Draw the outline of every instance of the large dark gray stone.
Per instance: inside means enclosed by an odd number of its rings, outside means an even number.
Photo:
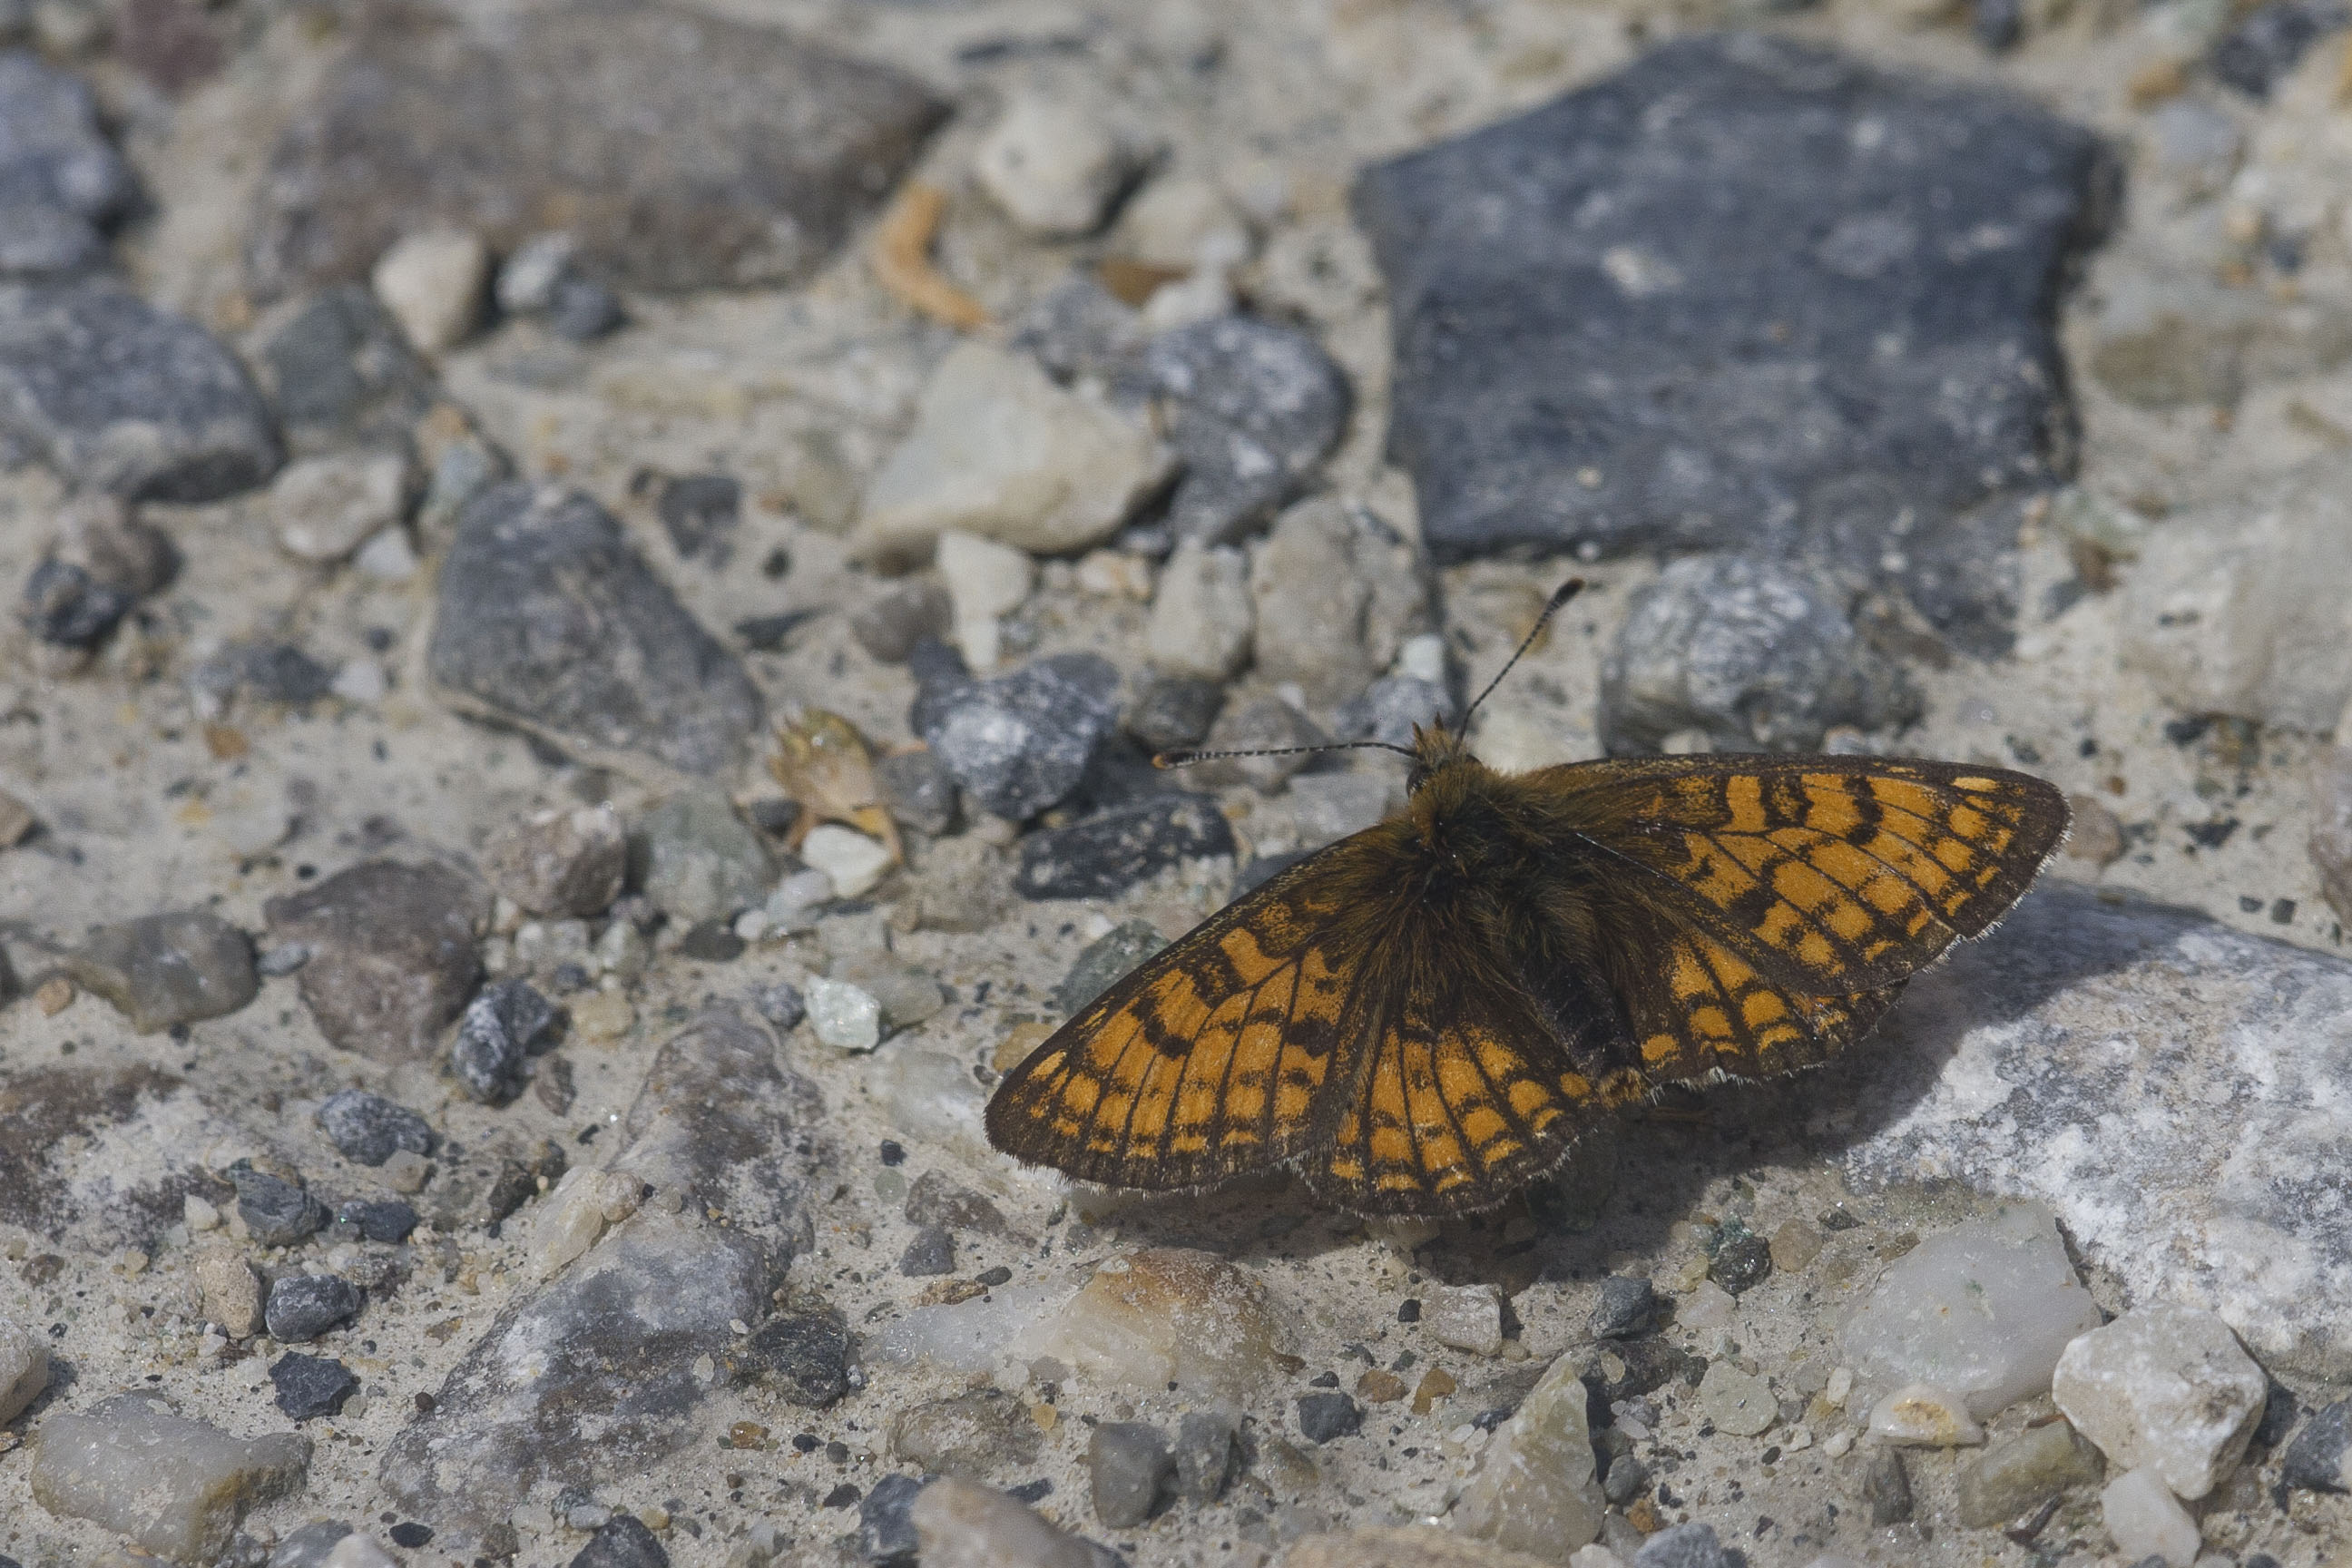
[[[1838,540],[1859,572],[1903,575],[1881,557],[1935,538],[1953,521],[2070,469],[2069,408],[2053,321],[2069,261],[2096,227],[2109,175],[2095,136],[2009,96],[1882,72],[1810,46],[1741,34],[1683,39],[1534,111],[1370,169],[1354,199],[1389,285],[1397,363],[1389,449],[1415,477],[1427,545],[1446,560],[1507,552],[1727,546],[1780,553]]]
[[[740,1360],[734,1322],[761,1321],[793,1256],[806,1241],[808,1184],[823,1163],[814,1140],[824,1108],[808,1081],[780,1068],[774,1040],[764,1028],[723,1007],[707,1012],[659,1049],[617,1135],[627,1141],[608,1164],[659,1194],[566,1270],[504,1310],[446,1379],[433,1410],[415,1418],[388,1447],[381,1474],[389,1496],[437,1530],[436,1546],[466,1557],[529,1495],[566,1486],[594,1487],[642,1477],[665,1457],[707,1435],[699,1407],[710,1388],[693,1373],[697,1359]]]
[[[28,49],[0,52],[0,273],[31,276],[65,274],[105,264],[109,255],[102,229],[128,214],[136,198],[136,184],[127,164],[101,132],[93,95],[79,79],[47,66]]]
[[[299,893],[270,900],[263,907],[273,938],[307,946],[311,955],[299,972],[299,988],[322,1035],[341,1048],[389,1060],[420,1058],[436,1051],[442,1030],[470,999],[480,973],[474,931],[488,914],[488,894],[465,875],[444,865],[363,862]]]
[[[1104,811],[1064,826],[1042,830],[1023,839],[1015,886],[1022,896],[1034,900],[1112,897],[1165,868],[1189,858],[1229,857],[1236,852],[1231,828],[1212,796],[1173,793]]]
[[[320,451],[352,443],[394,447],[409,441],[412,427],[439,396],[436,378],[368,288],[346,283],[275,310],[256,330],[250,348],[257,370],[292,444],[302,452]]]
[[[626,287],[675,289],[793,282],[819,266],[893,184],[947,108],[914,78],[832,53],[779,32],[687,9],[608,1],[536,10],[496,26],[439,17],[416,7],[386,7],[352,29],[351,49],[283,133],[258,199],[247,263],[262,298],[362,277],[400,234],[442,225],[473,229],[507,252],[539,230],[563,226],[578,237],[583,262]]]
[[[707,775],[723,771],[761,722],[761,700],[738,660],[688,613],[626,541],[619,522],[586,495],[515,481],[487,489],[465,509],[439,576],[438,610],[428,655],[431,675],[442,686],[558,741],[645,755],[682,773]]]
[[[1169,504],[1169,524],[1176,537],[1219,544],[1237,538],[1300,492],[1343,433],[1352,400],[1345,374],[1314,339],[1298,330],[1234,313],[1170,331],[1152,341],[1144,357],[1153,386],[1170,402],[1169,437],[1183,466]]]
[[[192,321],[152,307],[118,285],[98,283],[0,286],[0,442],[22,456],[45,459],[76,485],[131,499],[201,503],[254,488],[273,475],[283,459],[278,435],[265,403],[240,363],[212,334]]]
[[[236,1011],[251,1001],[258,987],[252,944],[245,933],[206,910],[152,915],[94,930],[68,962],[75,979],[123,1011],[135,1031],[144,1034]]]
[[[941,765],[979,805],[999,816],[1023,820],[1062,801],[1073,792],[1116,725],[1118,672],[1097,655],[1074,653],[1053,656],[992,680],[948,678],[925,682],[909,719]]]

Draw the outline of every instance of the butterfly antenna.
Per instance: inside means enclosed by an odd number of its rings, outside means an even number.
[[[1534,626],[1507,662],[1465,711],[1462,721],[1463,729],[1466,731],[1469,720],[1526,654],[1543,632],[1551,618],[1587,585],[1582,578],[1570,578],[1555,590],[1539,615]]]
[[[1409,748],[1377,741],[1357,741],[1282,748],[1214,751],[1181,750],[1156,753],[1152,760],[1154,767],[1164,769],[1172,769],[1216,760],[1305,754],[1355,749],[1382,749],[1410,757],[1416,754]]]

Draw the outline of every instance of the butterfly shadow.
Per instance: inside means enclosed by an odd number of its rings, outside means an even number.
[[[2131,966],[2210,920],[2199,912],[2052,881],[2027,896],[2000,925],[1916,978],[1872,1035],[1822,1068],[1769,1080],[1733,1081],[1679,1090],[1589,1135],[1558,1176],[1530,1191],[1526,1202],[1470,1223],[1448,1224],[1420,1260],[1449,1283],[1492,1282],[1510,1291],[1532,1278],[1593,1279],[1608,1272],[1611,1254],[1655,1255],[1672,1226],[1719,1200],[1726,1183],[1769,1170],[1800,1176],[1839,1165],[1848,1151],[1869,1142],[1906,1118],[1931,1093],[1969,1033],[2012,1025],[2074,986]],[[1513,1218],[1521,1214],[1538,1222],[1533,1241]]]

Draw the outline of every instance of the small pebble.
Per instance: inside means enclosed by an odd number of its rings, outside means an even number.
[[[1735,1436],[1752,1436],[1767,1431],[1777,1419],[1777,1401],[1766,1378],[1742,1372],[1727,1359],[1718,1359],[1709,1363],[1698,1389],[1700,1406],[1719,1429]]]
[[[226,1173],[238,1192],[237,1214],[255,1242],[262,1246],[290,1246],[323,1228],[329,1219],[324,1206],[299,1184],[255,1170],[240,1162]]]
[[[1914,1500],[1906,1467],[1898,1448],[1875,1445],[1869,1451],[1864,1472],[1862,1493],[1864,1506],[1873,1525],[1883,1526],[1901,1522],[1912,1517]]]
[[[1089,1440],[1088,1452],[1092,1500],[1098,1518],[1108,1528],[1130,1529],[1149,1519],[1176,1479],[1176,1462],[1160,1430],[1143,1422],[1113,1422],[1097,1426]]]
[[[568,1568],[668,1568],[670,1556],[646,1524],[629,1513],[614,1512],[594,1533],[584,1546],[572,1558]],[[856,1488],[851,1488],[851,1500],[855,1500]]]
[[[1213,1411],[1190,1411],[1181,1416],[1174,1447],[1175,1489],[1179,1497],[1198,1506],[1217,1500],[1240,1468],[1241,1458],[1237,1429],[1232,1418]]]
[[[817,1039],[835,1049],[851,1052],[871,1051],[880,1043],[881,1007],[877,999],[857,985],[824,977],[812,978],[806,991],[807,1018]]]
[[[50,1364],[47,1343],[29,1330],[0,1317],[0,1426],[11,1421],[45,1391],[49,1383]]]
[[[1328,1392],[1299,1396],[1297,1401],[1297,1423],[1301,1436],[1319,1445],[1358,1433],[1361,1426],[1361,1412],[1355,1400],[1344,1393]]]
[[[2199,1555],[2201,1536],[2196,1521],[2154,1468],[2128,1470],[2109,1482],[2101,1494],[2103,1519],[2110,1536],[2126,1560],[2137,1564],[2148,1557],[2158,1558],[2171,1568],[2190,1568]]]
[[[1722,1546],[1713,1527],[1704,1522],[1693,1522],[1666,1528],[1649,1537],[1634,1555],[1633,1568],[1732,1568],[1740,1559]]]
[[[487,1104],[503,1104],[519,1091],[528,1056],[554,1039],[561,1016],[554,1004],[521,979],[508,979],[488,987],[466,1007],[449,1058],[450,1071],[468,1097]]]
[[[1971,1528],[1993,1528],[2026,1513],[2071,1487],[2099,1481],[2105,1473],[2098,1451],[2063,1419],[1994,1442],[1983,1451],[1964,1460],[1957,1468],[1958,1513],[1962,1523]]]
[[[955,1272],[953,1235],[943,1227],[934,1226],[920,1228],[903,1252],[898,1264],[898,1272],[905,1277],[916,1278],[942,1276]]]
[[[2282,1463],[2282,1478],[2288,1486],[2334,1492],[2352,1491],[2352,1401],[2339,1401],[2316,1410],[2287,1446]]]
[[[1708,1268],[1708,1279],[1735,1297],[1762,1282],[1770,1274],[1773,1265],[1770,1245],[1764,1237],[1749,1234],[1727,1238],[1713,1251]]]
[[[1912,1383],[1887,1394],[1872,1408],[1867,1424],[1869,1432],[1887,1443],[1926,1447],[1973,1446],[1984,1440],[1984,1432],[1960,1399],[1930,1384]]]
[[[896,1473],[879,1479],[860,1503],[857,1542],[860,1563],[880,1568],[912,1568],[921,1547],[909,1510],[926,1485],[922,1479]]]
[[[787,983],[780,982],[759,990],[754,995],[753,1005],[761,1016],[779,1030],[789,1030],[796,1026],[807,1015],[805,1001],[799,989]]]
[[[425,354],[438,354],[468,336],[481,319],[489,279],[489,255],[480,237],[468,232],[420,232],[403,237],[377,262],[371,277],[375,293],[415,348]]]
[[[848,1391],[849,1338],[843,1315],[828,1307],[789,1310],[761,1325],[751,1336],[746,1351],[765,1376],[791,1404],[820,1408],[836,1402]]]
[[[359,1378],[339,1361],[289,1352],[269,1366],[268,1374],[276,1392],[274,1401],[279,1410],[297,1422],[340,1414],[345,1402],[359,1388]]]
[[[888,848],[875,839],[853,829],[829,823],[812,828],[801,847],[802,858],[810,868],[827,875],[838,898],[860,898],[872,889],[894,864]]]
[[[1498,1355],[1503,1344],[1501,1292],[1491,1284],[1462,1287],[1436,1287],[1423,1300],[1423,1322],[1427,1331],[1443,1344],[1482,1356]]]
[[[1645,1332],[1653,1326],[1659,1301],[1649,1279],[1610,1276],[1601,1282],[1598,1298],[1588,1321],[1588,1331],[1596,1339],[1628,1339]]]
[[[361,1291],[348,1280],[335,1275],[289,1274],[281,1277],[270,1287],[264,1319],[271,1337],[289,1343],[308,1342],[357,1315],[362,1306]]]
[[[233,1248],[214,1244],[196,1252],[194,1268],[206,1319],[219,1325],[234,1340],[251,1336],[262,1324],[264,1298],[260,1282],[247,1260]]]
[[[382,1166],[396,1151],[406,1150],[419,1155],[430,1155],[438,1140],[422,1115],[383,1097],[359,1089],[345,1089],[326,1099],[314,1115],[319,1124],[341,1154],[357,1163],[372,1167]]]
[[[412,1205],[397,1200],[362,1201],[351,1199],[336,1206],[333,1224],[338,1232],[349,1228],[368,1241],[384,1245],[396,1245],[406,1240],[420,1220]]]

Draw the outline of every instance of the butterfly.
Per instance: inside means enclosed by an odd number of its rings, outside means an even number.
[[[1286,868],[1126,975],[1005,1074],[985,1111],[987,1136],[1000,1151],[1095,1184],[1152,1190],[1196,1190],[1244,1173],[1290,1165],[1326,1200],[1358,1214],[1430,1217],[1493,1207],[1552,1170],[1595,1120],[1674,1086],[1772,1077],[1825,1063],[1869,1030],[1914,975],[1958,939],[1982,934],[2021,896],[2065,833],[2069,809],[2054,785],[2016,771],[1939,762],[1852,756],[1706,755],[1604,759],[1506,774],[1478,762],[1455,729],[1417,726],[1403,810]],[[1554,595],[1547,617],[1581,584]]]

